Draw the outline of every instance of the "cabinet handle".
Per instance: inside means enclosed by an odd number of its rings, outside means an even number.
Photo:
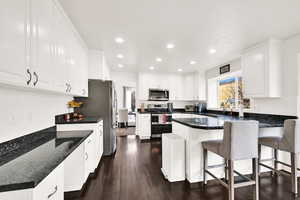
[[[86,94],[86,90],[84,88],[82,91],[83,96],[84,95]]]
[[[72,88],[71,84],[69,84],[69,92],[71,92]]]
[[[26,85],[29,85],[32,79],[32,75],[29,69],[27,69],[27,74],[29,74],[29,79],[26,83],[28,84]]]
[[[91,143],[91,139],[90,141],[89,139],[88,144]]]
[[[89,157],[87,152],[86,154],[85,152],[85,160],[88,160],[88,156]]]
[[[69,85],[70,84],[66,83],[67,89],[66,87],[66,92],[69,92]]]
[[[39,77],[35,71],[33,74],[35,76],[36,80],[33,84],[35,87],[37,83],[38,83],[39,79]]]
[[[48,195],[48,199],[50,199],[58,190],[58,186],[55,186],[54,188],[54,192],[53,192]]]

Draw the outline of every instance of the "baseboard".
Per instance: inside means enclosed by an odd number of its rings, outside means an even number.
[[[79,191],[73,191],[65,192],[64,195],[64,199],[66,200],[70,200],[78,198],[82,197],[81,196],[81,190],[77,190]]]

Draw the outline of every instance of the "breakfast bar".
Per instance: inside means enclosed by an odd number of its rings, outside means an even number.
[[[209,140],[219,140],[223,138],[223,126],[225,121],[246,120],[257,120],[259,123],[259,137],[274,136],[280,136],[282,133],[284,120],[290,118],[287,116],[278,116],[268,115],[252,114],[243,118],[234,116],[206,113],[195,116],[192,118],[173,118],[173,133],[184,138],[186,143],[185,145],[186,179],[191,183],[203,181],[202,159],[202,147],[201,142]],[[244,160],[242,161],[237,161],[235,165],[238,171],[243,174],[252,174],[251,160]],[[223,159],[215,154],[209,152],[208,157],[208,165],[216,165],[223,164]],[[273,157],[271,149],[267,147],[262,147],[262,159],[269,159]],[[224,177],[224,170],[220,168],[210,170],[219,177]],[[288,155],[283,152],[279,152],[279,160],[288,161]],[[261,167],[261,172],[268,171],[268,169]],[[267,164],[272,166],[272,161],[268,161]]]

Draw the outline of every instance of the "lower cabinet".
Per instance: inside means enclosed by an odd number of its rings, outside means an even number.
[[[76,149],[64,162],[65,163],[64,186],[64,191],[66,192],[77,191],[81,190],[88,177],[90,173],[94,173],[101,159],[103,152],[103,121],[92,124],[80,124],[62,125],[58,125],[57,128],[58,131],[63,131],[86,130],[93,130],[93,133],[79,146]]]
[[[0,192],[0,200],[64,200],[64,192],[78,191],[82,189],[82,187],[86,181],[90,173],[94,173],[101,159],[103,152],[103,121],[94,124],[62,125],[57,126],[57,131],[85,130],[93,130],[93,133],[82,143],[56,168],[33,189],[17,190],[16,191]]]
[[[94,132],[85,140],[84,147],[84,181],[86,181],[90,173],[94,173],[94,172],[96,168],[96,152],[94,137],[95,139],[95,134]]]
[[[136,118],[137,122],[137,128],[136,126],[137,132],[137,136],[138,134],[141,140],[146,139],[150,139],[151,135],[151,114],[137,114]]]
[[[41,182],[34,188],[32,189],[21,190],[5,192],[0,193],[0,199],[3,200],[64,200],[64,164],[62,163],[55,169]]]

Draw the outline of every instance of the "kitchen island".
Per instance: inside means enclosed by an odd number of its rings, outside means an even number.
[[[241,118],[234,116],[206,113],[208,114],[198,115],[192,118],[173,118],[173,133],[178,135],[184,138],[186,142],[185,148],[186,164],[186,178],[191,183],[199,182],[203,180],[202,159],[202,147],[201,142],[209,140],[218,140],[223,138],[223,126],[225,121],[242,120],[255,120],[259,121],[260,132],[259,137],[268,136],[280,136],[282,133],[284,120],[291,117],[285,116],[261,115],[260,114],[248,116],[244,118]],[[241,161],[236,161],[235,166],[236,170],[243,174],[248,174],[252,173],[251,160],[245,160]],[[215,165],[223,163],[223,159],[217,155],[210,152],[208,154],[208,165]],[[272,158],[272,152],[270,148],[262,147],[262,159]],[[210,170],[220,177],[224,177],[224,169],[221,168]],[[279,159],[286,160],[289,158],[283,153],[279,153]],[[273,162],[266,162],[270,166]],[[264,168],[261,168],[262,171],[268,171]]]

